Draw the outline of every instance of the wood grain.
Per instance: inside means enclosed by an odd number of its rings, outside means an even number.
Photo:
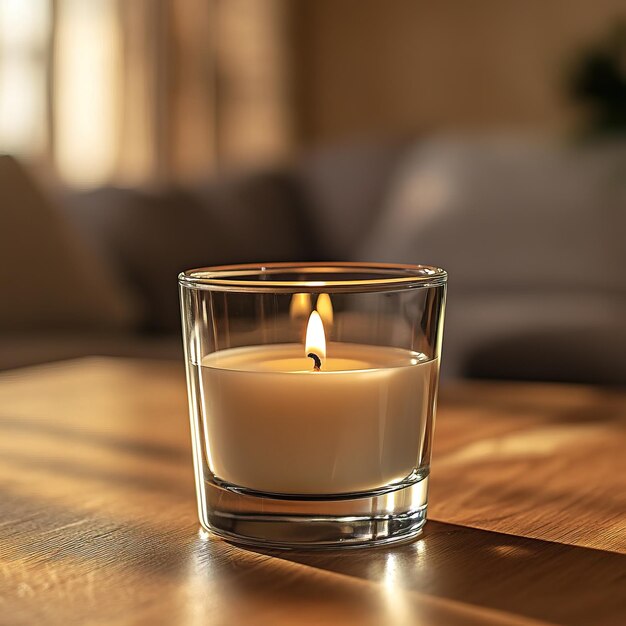
[[[626,392],[585,387],[491,383],[461,384],[442,390],[433,463],[430,518],[422,539],[391,549],[314,553],[266,553],[239,548],[219,540],[202,541],[197,533],[183,368],[180,364],[113,359],[87,359],[5,373],[0,378],[0,624],[304,624],[573,624],[614,625],[626,623]]]

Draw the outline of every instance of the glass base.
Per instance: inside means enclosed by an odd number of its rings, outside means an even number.
[[[391,489],[369,493],[351,494],[334,497],[311,497],[303,498],[245,491],[236,487],[205,481],[201,496],[201,522],[203,529],[238,544],[279,549],[332,549],[342,547],[367,547],[407,541],[419,535],[426,521],[428,486],[428,476],[407,480]]]

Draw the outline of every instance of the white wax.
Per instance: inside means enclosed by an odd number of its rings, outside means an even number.
[[[438,363],[414,352],[393,348],[330,342],[321,372],[313,372],[313,360],[305,357],[302,344],[286,344],[228,349],[216,352],[203,358],[201,370],[201,399],[208,466],[218,478],[241,487],[267,492],[298,494],[337,494],[371,490],[404,479],[419,465],[433,410]]]

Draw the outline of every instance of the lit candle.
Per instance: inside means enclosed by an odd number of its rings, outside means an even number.
[[[397,348],[348,343],[326,342],[323,318],[332,321],[332,308],[327,295],[318,306],[326,307],[323,317],[315,310],[309,316],[305,345],[292,343],[224,349],[205,356],[200,367],[203,426],[209,468],[219,480],[252,490],[285,494],[330,494],[351,493],[377,489],[407,478],[420,464],[428,438],[427,427],[432,421],[438,362],[413,351]]]

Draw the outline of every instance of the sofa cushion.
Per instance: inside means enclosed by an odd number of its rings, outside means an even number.
[[[8,156],[0,156],[0,291],[2,298],[0,309],[0,331],[65,328],[70,329],[129,329],[134,325],[137,315],[136,303],[128,290],[120,283],[97,255],[87,247],[61,210],[45,197],[17,162]]]
[[[626,144],[575,149],[539,142],[495,139],[482,141],[432,140],[418,145],[397,173],[384,209],[357,253],[357,257],[438,265],[448,270],[454,290],[589,289],[626,291],[626,246],[622,245],[626,220],[624,164],[626,160]]]
[[[309,200],[310,219],[317,246],[316,260],[348,260],[359,254],[361,241],[368,234],[379,215],[394,171],[400,162],[407,148],[407,141],[369,141],[322,149],[304,159],[298,171],[299,180]]]
[[[468,377],[626,384],[626,324],[626,295],[574,293],[559,292],[549,293],[458,293],[452,288],[449,293],[443,345],[442,373],[446,378]]]
[[[120,270],[143,298],[147,312],[146,328],[155,331],[178,332],[180,323],[178,299],[177,276],[183,270],[202,266],[242,262],[295,260],[309,255],[310,243],[298,204],[300,198],[291,178],[282,173],[265,173],[233,175],[212,184],[195,185],[185,189],[173,188],[152,191],[126,190],[110,188],[69,196],[68,205],[74,219]]]

